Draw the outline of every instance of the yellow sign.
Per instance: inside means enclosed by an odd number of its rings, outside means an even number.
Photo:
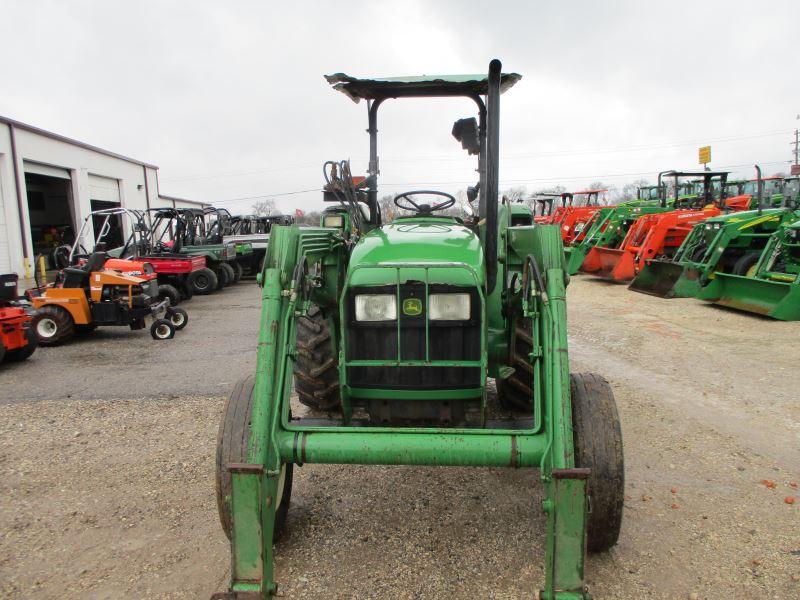
[[[704,165],[711,162],[711,146],[699,147],[699,163]]]

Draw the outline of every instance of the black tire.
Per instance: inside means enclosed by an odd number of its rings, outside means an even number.
[[[605,551],[617,543],[622,522],[624,495],[624,464],[621,428],[613,392],[607,381],[601,376],[591,373],[577,373],[569,375],[573,416],[573,432],[576,466],[591,469],[588,485],[589,503],[589,513],[587,519],[587,548],[592,552]]]
[[[220,264],[220,272],[224,271],[227,278],[227,282],[223,285],[226,287],[232,285],[236,282],[236,274],[234,269],[230,263],[224,262]]]
[[[193,290],[192,286],[188,283],[188,276],[180,283],[179,290],[183,301],[189,301],[193,296]]]
[[[0,344],[0,363],[2,363],[4,359],[6,352],[5,346],[1,343]]]
[[[178,289],[172,285],[168,284],[160,284],[158,287],[159,299],[168,298],[170,302],[170,306],[177,306],[180,301],[180,293]]]
[[[757,264],[760,258],[761,252],[758,251],[754,252],[748,252],[735,261],[732,271],[734,275],[746,276],[751,267]]]
[[[75,330],[75,326],[74,321],[70,313],[65,309],[58,306],[47,305],[36,311],[30,325],[37,337],[38,345],[45,346],[51,346],[60,344],[71,338]]]
[[[20,362],[29,358],[35,351],[38,345],[38,339],[33,329],[29,327],[29,328],[25,330],[25,335],[27,342],[25,346],[6,352],[5,359],[12,362]],[[3,359],[0,355],[0,363]],[[0,343],[0,348],[4,348],[3,347]]]
[[[188,313],[184,309],[177,307],[170,307],[167,311],[167,319],[170,320],[176,331],[179,331],[185,328],[189,321]]]
[[[533,394],[533,386],[534,370],[528,357],[532,350],[532,324],[530,318],[517,317],[515,320],[511,343],[511,353],[509,363],[514,369],[514,373],[505,380],[497,379],[496,383],[499,403],[503,409],[518,411],[530,411]]]
[[[244,274],[244,270],[241,264],[237,260],[237,262],[230,263],[234,273],[234,280],[233,278],[234,283],[238,283],[243,275]]]
[[[217,289],[218,281],[216,274],[210,269],[208,267],[190,273],[187,280],[188,285],[191,286],[193,293],[199,295],[205,295],[213,293]]]
[[[150,329],[151,337],[156,340],[165,340],[174,338],[176,328],[170,320],[166,319],[158,319],[153,322]]]
[[[230,511],[231,477],[226,465],[237,463],[246,463],[248,442],[250,435],[250,419],[255,378],[250,376],[238,381],[226,402],[218,432],[216,452],[216,496],[219,516],[222,527],[227,537],[231,538],[231,516]],[[285,475],[283,479],[283,491],[280,497],[276,512],[273,539],[277,540],[284,531],[291,498],[293,475],[293,464],[285,464]]]
[[[217,267],[215,272],[217,277],[217,290],[221,290],[231,284],[231,280],[230,273],[224,267],[225,263],[220,263]]]
[[[707,251],[707,246],[704,244],[702,244],[693,251],[689,259],[693,262],[697,263],[701,263]]]
[[[295,389],[302,404],[318,410],[329,411],[338,409],[340,405],[338,362],[337,356],[333,346],[328,323],[318,306],[313,305],[309,308],[308,315],[297,319],[296,358],[293,368]]]

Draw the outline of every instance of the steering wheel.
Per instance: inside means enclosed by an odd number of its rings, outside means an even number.
[[[393,200],[395,205],[399,208],[410,211],[416,214],[430,214],[436,211],[444,210],[453,206],[456,202],[455,197],[445,192],[429,190],[419,190],[406,192],[398,195]],[[411,197],[417,195],[429,195],[438,196],[446,198],[445,200],[433,205],[415,202]]]

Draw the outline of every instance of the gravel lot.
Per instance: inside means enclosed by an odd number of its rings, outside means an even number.
[[[0,532],[0,598],[204,598],[224,588],[229,574],[228,546],[217,520],[213,488],[213,455],[217,425],[225,394],[237,378],[252,371],[258,323],[258,289],[250,282],[209,297],[197,297],[186,304],[192,322],[171,342],[153,342],[147,333],[107,329],[58,349],[40,349],[27,364],[0,366]],[[587,581],[596,598],[800,598],[800,490],[800,410],[797,369],[800,362],[800,323],[779,323],[686,300],[661,300],[579,276],[569,286],[572,370],[594,370],[607,377],[615,389],[623,426],[626,455],[627,497],[621,543],[607,554],[588,558]],[[276,548],[277,574],[285,598],[532,598],[543,580],[544,519],[539,509],[542,494],[535,471],[309,465],[297,470],[287,535]]]

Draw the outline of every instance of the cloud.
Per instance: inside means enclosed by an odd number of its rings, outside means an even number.
[[[484,72],[490,58],[501,57],[507,69],[523,73],[523,80],[502,98],[502,185],[563,183],[578,188],[593,178],[621,184],[632,174],[695,166],[696,146],[713,139],[714,166],[772,163],[765,171],[781,168],[789,158],[789,134],[779,133],[793,128],[800,88],[796,74],[796,25],[800,12],[797,2],[771,2],[769,8],[744,2],[601,3],[587,2],[442,2],[265,3],[261,2],[7,2],[0,33],[15,57],[3,66],[8,84],[0,99],[0,113],[159,165],[162,192],[210,201],[317,188],[323,160],[352,157],[355,170],[366,168],[366,109],[328,90],[321,75],[341,70],[358,76]],[[382,181],[392,193],[428,181],[451,193],[476,179],[474,164],[450,137],[451,122],[473,112],[468,100],[387,102],[380,115]],[[319,193],[311,192],[277,199],[283,210],[319,207]],[[247,210],[252,201],[228,203],[235,210]]]

